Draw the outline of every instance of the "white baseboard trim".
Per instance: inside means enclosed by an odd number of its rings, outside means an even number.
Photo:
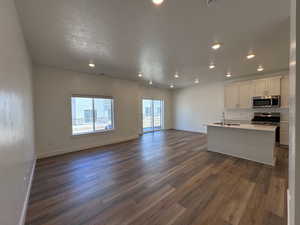
[[[76,152],[93,148],[104,146],[112,144],[115,144],[132,140],[136,139],[140,136],[138,135],[135,135],[127,137],[118,139],[108,143],[102,144],[95,144],[82,146],[78,147],[79,146],[73,147],[68,147],[70,148],[56,150],[49,152],[42,153],[38,153],[38,159],[40,159],[55,156],[69,153]]]
[[[35,159],[32,167],[31,172],[29,179],[29,182],[25,198],[25,201],[24,201],[22,210],[20,219],[19,224],[19,225],[23,225],[25,224],[26,216],[27,209],[30,195],[31,188],[34,175],[35,168],[36,164],[36,159]]]

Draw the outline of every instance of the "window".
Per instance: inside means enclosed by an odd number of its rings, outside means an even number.
[[[72,96],[71,100],[72,110],[72,134],[75,135],[100,132],[114,129],[113,116],[113,100],[111,97],[81,96]]]

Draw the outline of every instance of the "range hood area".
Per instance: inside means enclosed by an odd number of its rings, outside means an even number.
[[[252,100],[252,108],[279,108],[281,101],[280,103],[281,96],[277,95],[275,96],[263,96],[253,97]]]

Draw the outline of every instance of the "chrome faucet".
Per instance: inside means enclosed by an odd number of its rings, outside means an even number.
[[[222,124],[225,125],[226,123],[225,116],[225,112],[222,112]]]

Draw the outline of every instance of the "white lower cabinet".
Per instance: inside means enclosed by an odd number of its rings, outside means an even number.
[[[283,145],[289,145],[289,122],[287,121],[283,121],[281,122],[280,123],[280,144]]]

